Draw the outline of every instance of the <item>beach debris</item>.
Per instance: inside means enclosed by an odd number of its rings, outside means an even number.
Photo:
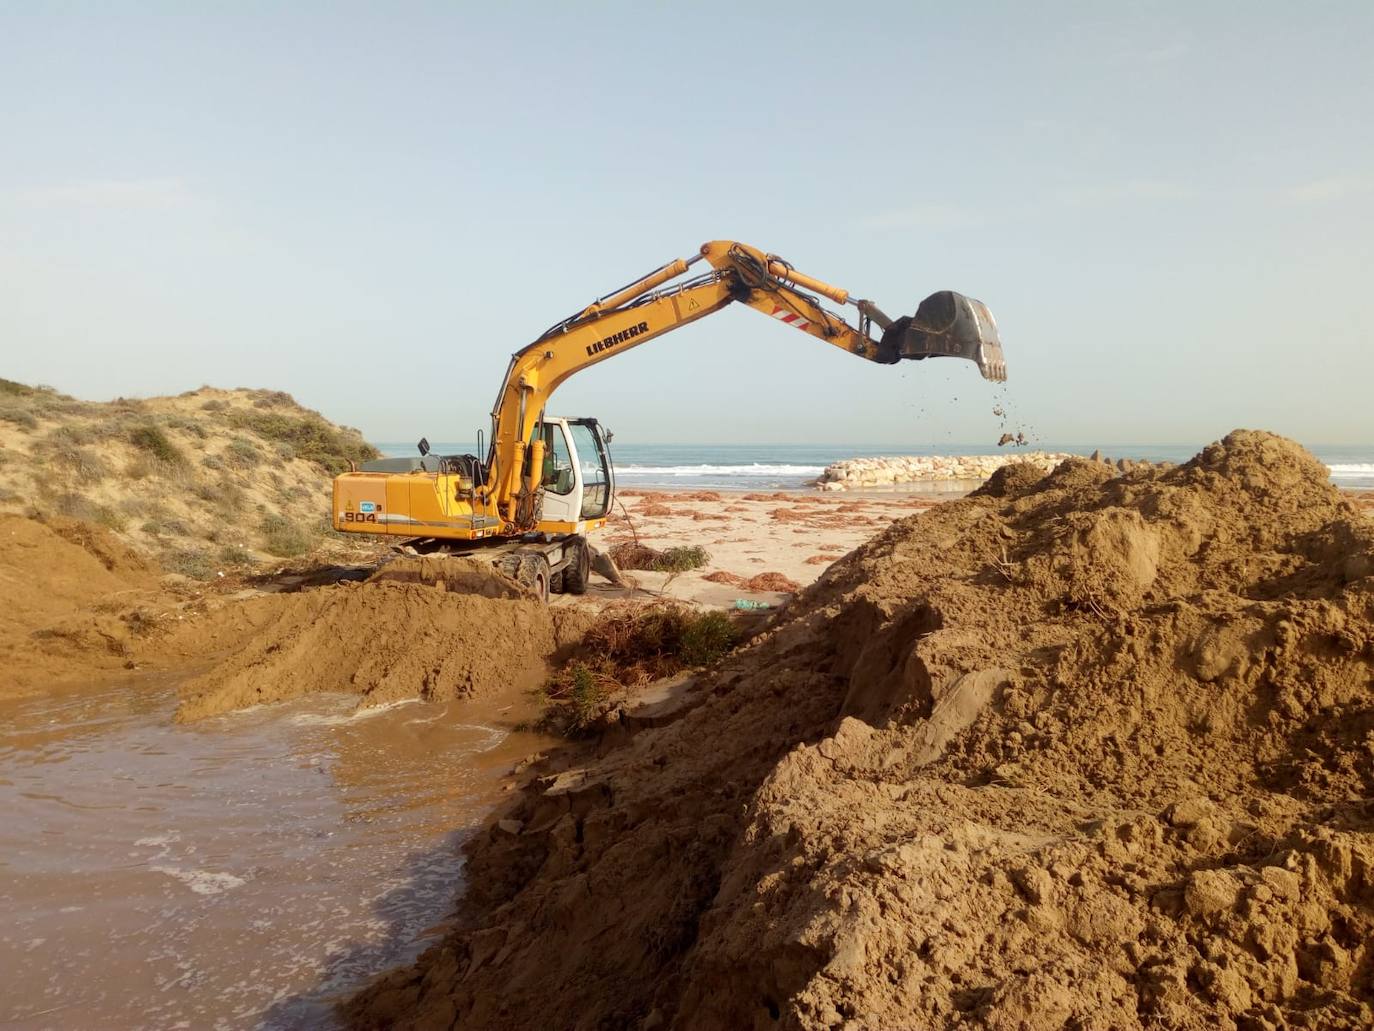
[[[676,573],[698,568],[707,564],[710,559],[709,553],[701,546],[678,546],[665,549],[658,549],[635,541],[614,545],[609,552],[609,556],[620,569],[641,570]]]
[[[747,578],[735,573],[723,570],[717,570],[703,576],[706,581],[734,586],[738,586],[744,583]]]
[[[764,592],[794,592],[800,589],[800,584],[794,580],[778,572],[772,571],[766,571],[758,574],[746,580],[740,585],[746,590]]]

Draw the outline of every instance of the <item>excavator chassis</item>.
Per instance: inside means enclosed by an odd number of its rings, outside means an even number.
[[[582,535],[566,535],[553,538],[539,535],[520,539],[491,538],[483,541],[466,542],[418,537],[395,543],[395,550],[402,554],[450,555],[488,563],[499,572],[522,585],[546,602],[553,593],[581,594],[586,592],[590,571],[595,565],[604,575],[607,556],[601,555]]]

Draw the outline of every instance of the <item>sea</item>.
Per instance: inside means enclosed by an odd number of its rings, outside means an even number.
[[[656,444],[617,439],[611,445],[618,486],[690,489],[745,490],[802,490],[831,463],[851,458],[917,455],[967,455],[997,453],[997,449],[984,444],[905,444],[899,443],[854,445],[780,444]],[[1347,490],[1374,490],[1374,444],[1366,445],[1307,446],[1329,468],[1333,484]],[[1198,452],[1203,444],[1155,445],[1099,445],[1075,443],[1036,442],[1032,449],[1089,456],[1095,449],[1112,459],[1185,462]],[[414,443],[384,442],[375,444],[388,458],[417,455]],[[438,443],[432,449],[437,454],[475,453],[476,444]]]

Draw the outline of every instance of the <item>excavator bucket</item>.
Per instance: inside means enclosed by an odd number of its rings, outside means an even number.
[[[881,337],[881,351],[892,356],[891,360],[912,359],[918,360],[934,356],[960,357],[976,362],[984,379],[1003,382],[1006,378],[1005,358],[995,321],[984,303],[952,291],[939,291],[924,299],[913,317],[896,319]]]

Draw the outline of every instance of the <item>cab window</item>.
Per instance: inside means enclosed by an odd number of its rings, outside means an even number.
[[[543,427],[543,437],[546,445],[541,480],[541,486],[549,492],[560,495],[567,495],[573,490],[575,483],[574,471],[564,436],[559,426],[551,424]]]
[[[601,439],[586,423],[573,423],[568,426],[577,451],[583,482],[583,498],[580,519],[595,519],[606,515],[609,501],[609,476],[607,468],[607,459]]]

